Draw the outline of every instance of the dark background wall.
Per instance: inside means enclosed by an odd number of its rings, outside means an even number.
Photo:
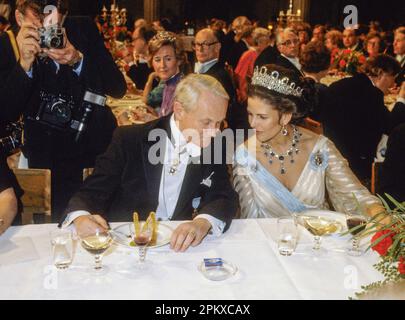
[[[275,20],[280,10],[287,10],[289,1],[287,0],[160,0],[160,12],[161,16],[168,16],[180,20],[203,20],[215,17],[221,18],[230,21],[235,17],[239,15],[246,15],[251,18],[258,19],[264,24],[271,20]],[[404,21],[405,17],[405,1],[397,0],[310,0],[309,21],[312,24],[329,22],[335,25],[341,24],[344,18],[343,9],[347,4],[353,4],[358,7],[360,23],[367,23],[371,20],[379,20],[387,27],[392,27]],[[71,8],[72,13],[96,15],[100,11],[103,3],[109,8],[111,0],[70,0]],[[143,0],[118,0],[118,4],[122,7],[126,7],[131,18],[138,18],[143,16]]]

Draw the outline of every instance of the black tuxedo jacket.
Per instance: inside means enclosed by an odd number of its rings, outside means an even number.
[[[255,66],[259,66],[260,67],[268,64],[272,64],[276,63],[277,59],[277,58],[280,54],[279,49],[278,51],[277,46],[268,46],[257,58],[255,62]]]
[[[69,41],[84,54],[84,59],[80,76],[77,76],[71,67],[62,64],[58,72],[53,61],[48,58],[43,60],[37,59],[33,66],[33,79],[29,78],[15,58],[8,35],[4,34],[0,38],[0,109],[6,118],[15,119],[21,112],[25,112],[25,154],[35,167],[52,168],[52,162],[64,159],[94,159],[96,155],[104,151],[111,139],[112,133],[116,126],[116,121],[110,109],[97,107],[91,116],[87,131],[79,144],[74,142],[75,133],[68,134],[62,133],[28,119],[36,115],[40,104],[39,91],[43,90],[50,93],[72,95],[80,105],[86,89],[91,89],[97,92],[119,98],[126,93],[126,84],[123,76],[115,64],[102,39],[95,25],[89,18],[83,17],[68,18],[67,18],[64,25]]]
[[[343,155],[349,161],[349,165],[357,176],[361,179],[370,178],[371,174],[371,166],[375,156],[377,146],[381,138],[382,134],[386,133],[389,125],[390,117],[389,111],[384,104],[384,96],[382,91],[375,87],[368,77],[363,74],[359,74],[353,77],[341,80],[331,85],[328,90],[327,105],[323,107],[323,122],[325,134],[332,140]]]
[[[113,139],[106,153],[98,157],[94,172],[85,182],[83,186],[71,200],[66,211],[67,213],[79,210],[83,210],[103,215],[107,219],[113,221],[132,221],[132,212],[137,211],[143,220],[147,217],[150,211],[157,211],[159,192],[163,164],[151,164],[148,158],[148,153],[157,142],[148,140],[149,133],[155,129],[160,129],[170,137],[170,116],[146,124],[118,128],[115,132]],[[209,214],[225,222],[228,228],[237,210],[237,196],[230,183],[226,165],[220,164],[188,164],[178,201],[172,220],[191,220],[193,212],[192,200],[201,197],[201,202],[198,210],[198,214]],[[202,180],[210,176],[213,171],[211,187],[201,184]],[[160,156],[164,159],[164,155]]]
[[[280,55],[277,56],[275,62],[273,63],[277,65],[291,70],[295,73],[296,73],[298,77],[303,76],[303,73],[292,63],[286,58],[280,54]]]
[[[215,64],[204,74],[210,75],[220,82],[226,91],[230,98],[230,102],[233,102],[235,99],[236,91],[232,79],[230,75],[225,69],[224,65],[219,62]]]
[[[405,186],[404,182],[405,178],[405,123],[403,123],[394,129],[389,138],[387,145],[387,150],[385,160],[382,165],[377,182],[377,193],[383,196],[386,193],[390,195],[399,202],[405,201]],[[390,205],[391,202],[387,200]]]

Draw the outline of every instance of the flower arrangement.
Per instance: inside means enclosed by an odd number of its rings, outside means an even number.
[[[361,53],[357,51],[353,51],[350,49],[346,49],[334,54],[332,58],[334,62],[336,69],[341,72],[346,73],[353,75],[357,73],[359,68],[366,62],[366,57]]]
[[[384,280],[360,287],[364,291],[356,294],[358,298],[367,293],[381,288],[389,284],[397,283],[405,279],[405,203],[400,203],[390,196],[386,194],[387,199],[395,206],[393,210],[381,196],[380,198],[384,205],[386,212],[379,213],[371,219],[367,228],[362,233],[363,236],[372,235],[371,243],[368,248],[379,253],[381,260],[373,266],[384,276]]]

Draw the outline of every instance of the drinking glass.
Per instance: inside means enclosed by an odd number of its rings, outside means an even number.
[[[354,201],[348,201],[343,204],[346,217],[346,223],[349,231],[353,237],[351,246],[345,251],[351,256],[361,256],[364,252],[360,248],[360,243],[359,236],[366,227],[368,222],[368,218],[363,215],[358,203]]]
[[[51,241],[53,262],[56,268],[63,270],[68,268],[71,264],[73,260],[73,245],[74,247],[72,233],[70,230],[62,230],[58,229],[58,230],[51,231],[50,235]]]
[[[322,236],[336,232],[338,229],[337,222],[327,217],[323,217],[318,215],[308,215],[303,218],[304,223],[304,227],[314,236],[314,245],[312,249],[315,256],[324,256],[327,252],[325,248],[321,248],[321,244]]]
[[[139,263],[137,264],[144,265],[145,263],[146,254],[147,250],[147,247],[151,240],[153,235],[153,227],[151,223],[147,223],[149,224],[144,224],[139,233],[140,234],[134,234],[134,239],[133,237],[134,242],[138,248],[139,259]]]
[[[98,274],[104,274],[108,272],[108,267],[102,265],[102,259],[103,255],[107,249],[109,249],[113,242],[113,239],[111,235],[108,231],[102,231],[96,230],[95,232],[85,236],[85,237],[80,238],[81,244],[84,249],[94,256],[95,260],[94,270]]]
[[[279,253],[284,256],[291,256],[295,250],[297,243],[298,231],[297,222],[295,218],[286,217],[282,217],[277,220],[277,241]]]

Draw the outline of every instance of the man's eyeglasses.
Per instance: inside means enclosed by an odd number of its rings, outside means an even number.
[[[217,44],[218,43],[220,42],[216,41],[214,42],[209,43],[205,42],[201,43],[196,42],[192,42],[192,47],[196,50],[198,48],[203,49],[201,50],[205,50],[207,49],[213,45]]]
[[[292,40],[288,40],[282,43],[281,44],[281,45],[288,46],[295,45],[299,43],[299,39],[294,39]]]

